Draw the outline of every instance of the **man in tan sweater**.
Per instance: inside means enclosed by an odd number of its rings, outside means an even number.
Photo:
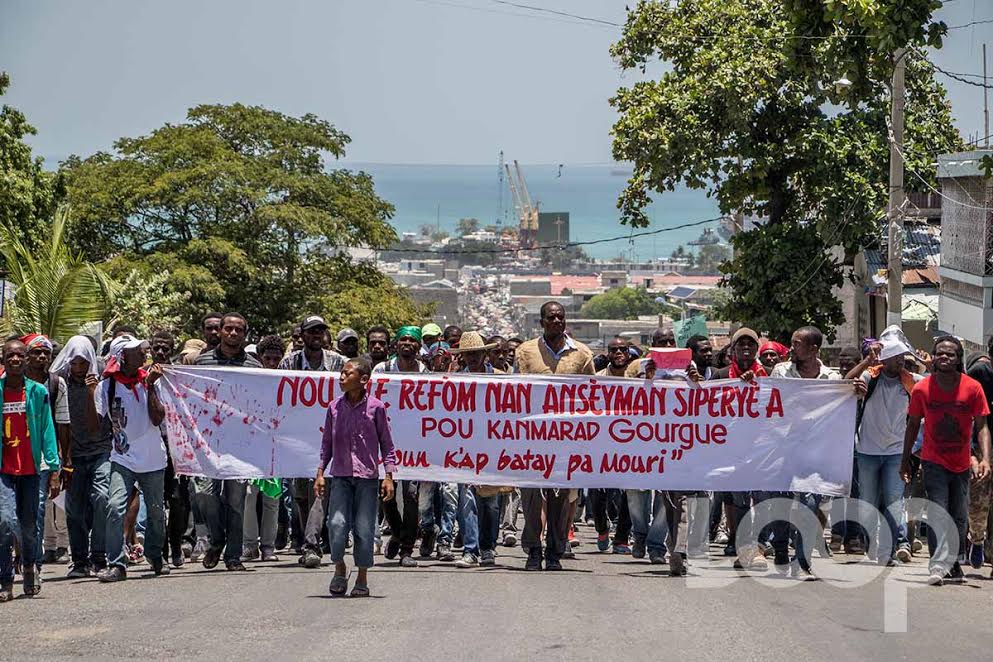
[[[522,343],[516,350],[516,359],[517,372],[524,374],[575,374],[594,375],[593,356],[588,347],[568,337],[565,333],[565,312],[562,305],[554,301],[548,301],[540,308],[540,323],[543,330],[543,336]],[[570,489],[557,489],[523,488],[521,492],[522,508],[525,515],[525,524],[521,541],[522,547],[529,552],[525,570],[541,570],[543,558],[541,543],[542,521],[542,510],[544,505],[548,527],[546,537],[544,558],[546,570],[562,570],[560,560],[567,542],[568,531],[571,524],[569,514]]]

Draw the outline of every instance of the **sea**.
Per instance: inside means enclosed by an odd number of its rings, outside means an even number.
[[[673,230],[632,240],[631,233],[662,229],[719,217],[718,203],[703,191],[682,188],[652,196],[654,201],[647,211],[651,221],[650,227],[636,230],[621,224],[616,202],[630,174],[630,167],[619,165],[520,164],[532,199],[542,212],[570,212],[570,241],[616,240],[582,247],[592,257],[603,260],[620,257],[626,260],[640,261],[669,256],[676,247],[698,238],[705,227],[717,228],[717,224]],[[423,225],[437,227],[453,236],[460,218],[477,218],[483,225],[518,225],[506,176],[501,183],[499,165],[413,165],[349,162],[339,162],[332,166],[368,172],[373,177],[377,194],[394,205],[395,215],[392,221],[398,233],[418,232]]]

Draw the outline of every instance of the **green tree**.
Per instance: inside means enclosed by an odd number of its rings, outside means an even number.
[[[0,249],[7,274],[7,279],[14,289],[14,298],[8,302],[3,321],[5,332],[18,334],[43,333],[53,339],[63,343],[87,323],[101,320],[118,290],[117,284],[94,264],[85,260],[80,253],[71,249],[65,240],[68,213],[65,207],[58,209],[46,233],[46,242],[35,248],[25,241],[17,230],[9,227],[0,227]]]
[[[663,192],[684,184],[715,196],[723,213],[739,211],[765,219],[762,227],[734,237],[735,256],[721,266],[732,292],[722,315],[781,335],[802,324],[815,323],[831,335],[844,316],[832,290],[843,280],[842,264],[879,229],[880,211],[885,208],[888,164],[887,124],[892,51],[897,47],[908,46],[906,147],[907,167],[931,179],[933,154],[960,146],[943,88],[934,81],[933,68],[919,50],[923,45],[939,46],[944,24],[930,22],[938,0],[838,0],[828,3],[791,0],[686,0],[676,3],[640,2],[629,14],[623,36],[611,51],[624,69],[644,69],[657,58],[673,65],[661,78],[621,88],[611,102],[621,114],[613,129],[615,159],[633,161],[635,170],[618,202],[623,221],[640,227],[649,224],[643,209],[651,202],[651,192]],[[831,258],[827,248],[842,246],[845,258]],[[848,88],[834,85],[843,75],[852,83]],[[911,188],[921,185],[912,174],[906,181]]]
[[[474,218],[462,218],[458,221],[457,228],[457,233],[459,236],[463,236],[477,232],[479,229],[481,224],[479,220]]]
[[[104,328],[111,329],[118,323],[125,322],[134,328],[139,337],[149,338],[154,331],[161,329],[177,332],[182,329],[186,302],[189,297],[189,292],[168,292],[167,287],[171,276],[168,271],[145,273],[137,269],[132,269],[123,278],[111,305],[109,314],[105,315]]]
[[[33,158],[31,149],[24,141],[25,136],[36,134],[35,128],[29,124],[21,112],[5,104],[0,109],[0,225],[14,231],[14,235],[32,249],[39,247],[49,219],[53,216],[63,193],[61,179],[43,169],[41,158]],[[4,95],[10,83],[9,75],[0,71],[0,96]]]
[[[654,296],[643,288],[621,287],[594,296],[583,305],[579,313],[580,318],[631,320],[643,315],[650,315],[673,311],[674,307],[664,304],[657,303]]]
[[[116,270],[139,263],[146,272],[170,271],[169,292],[190,292],[189,310],[199,313],[216,308],[237,309],[247,316],[254,328],[282,328],[314,309],[321,298],[347,292],[348,275],[344,250],[355,245],[382,249],[397,240],[389,221],[394,208],[376,195],[371,177],[365,173],[329,168],[325,157],[342,158],[349,137],[313,114],[291,117],[259,106],[233,105],[201,105],[190,110],[184,123],[166,125],[145,136],[117,140],[114,153],[98,153],[86,159],[72,158],[64,166],[69,196],[78,210],[71,229],[72,243],[94,260],[117,258]],[[397,305],[406,305],[402,293],[396,291]]]

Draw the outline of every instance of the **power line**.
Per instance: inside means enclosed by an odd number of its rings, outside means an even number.
[[[526,18],[556,22],[565,24],[582,25],[592,25],[588,22],[573,20],[568,20],[551,16],[538,15],[534,13],[507,11],[494,8],[489,8],[450,1],[440,0],[412,0],[418,3],[443,7],[450,7],[458,9],[481,12],[485,13]]]
[[[963,74],[958,74],[944,70],[932,63],[932,65],[936,71],[952,79],[971,86],[988,89],[993,89],[993,85],[983,82],[973,81],[965,78]]]
[[[986,19],[980,20],[972,21],[968,23],[960,25],[952,26],[948,26],[947,29],[950,30],[963,29],[971,27],[978,25],[987,24],[993,23],[993,19]]]
[[[562,11],[536,6],[518,3],[507,0],[490,0],[497,4],[505,5],[532,11],[556,15],[614,27],[623,27],[622,24],[602,19],[580,15]]]
[[[565,242],[539,245],[527,248],[513,248],[428,250],[408,248],[396,248],[384,249],[384,252],[415,253],[446,255],[473,254],[498,254],[528,252],[549,249],[560,249],[600,244],[623,240],[630,240],[646,236],[657,235],[662,233],[704,225],[721,221],[724,217],[718,217],[654,230],[627,234],[604,239],[572,242]]]

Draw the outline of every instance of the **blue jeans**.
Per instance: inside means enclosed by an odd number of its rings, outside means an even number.
[[[111,465],[109,452],[75,459],[72,464],[74,468],[66,496],[66,518],[73,566],[79,568],[89,566],[101,566],[106,564],[106,521],[109,504],[109,490]]]
[[[452,545],[454,524],[456,519],[459,503],[458,486],[454,483],[439,483],[422,481],[419,486],[418,500],[419,512],[419,521],[422,532],[432,530],[435,526],[436,508],[440,500],[439,534],[437,539],[439,544]]]
[[[645,543],[649,552],[664,554],[666,547],[666,540],[668,533],[668,527],[665,514],[663,492],[656,490],[645,490],[627,489],[626,494],[634,540],[638,543]]]
[[[231,479],[194,478],[200,509],[208,529],[210,547],[218,549],[224,548],[224,560],[226,564],[240,562],[243,550],[244,508],[247,492],[246,481]]]
[[[474,488],[460,483],[458,489],[459,500],[458,521],[463,536],[464,552],[478,555],[482,551],[494,551],[499,531],[500,514],[499,509],[499,495],[484,497],[478,496]]]
[[[20,476],[0,474],[0,587],[12,584],[14,579],[13,556],[13,545],[15,538],[19,539],[22,552],[22,567],[31,568],[36,562],[39,540],[37,522],[40,475]]]
[[[43,543],[45,531],[45,512],[47,500],[48,488],[51,470],[44,470],[40,472],[38,509],[36,523],[35,563],[39,572],[42,566],[43,550]]]
[[[330,556],[333,564],[344,561],[349,531],[353,536],[353,557],[355,565],[360,569],[372,567],[374,563],[373,552],[377,526],[380,484],[378,478],[331,477],[330,482],[330,496],[327,523],[330,539]]]
[[[904,487],[904,483],[900,475],[901,455],[873,455],[857,453],[857,465],[861,499],[874,507],[877,511],[882,513],[890,532],[891,549],[878,549],[879,561],[887,561],[893,557],[898,547],[909,547],[905,512],[902,506]],[[896,503],[900,513],[898,521],[889,510]],[[869,533],[874,536],[877,532],[873,529]]]
[[[116,463],[111,463],[109,497],[106,524],[106,551],[108,564],[126,569],[127,560],[124,551],[124,518],[129,500],[137,482],[145,498],[148,515],[144,546],[145,555],[149,562],[153,563],[162,561],[165,538],[165,518],[164,499],[165,469],[150,472],[138,473]]]

